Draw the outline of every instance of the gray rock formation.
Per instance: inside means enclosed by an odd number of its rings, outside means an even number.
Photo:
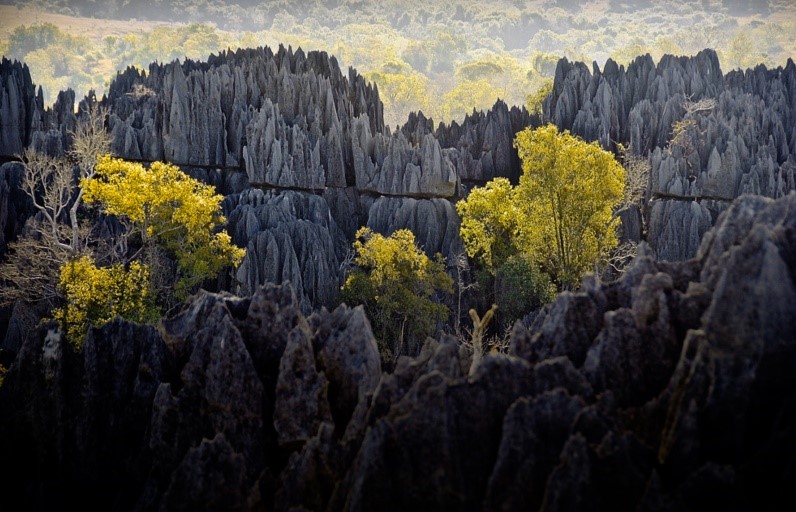
[[[302,307],[307,314],[315,307],[332,306],[340,286],[342,277],[340,266],[347,249],[346,239],[332,218],[327,202],[321,196],[293,191],[278,192],[249,189],[244,192],[226,197],[223,205],[228,219],[228,228],[236,244],[247,248],[247,254],[237,271],[237,277],[243,294],[250,294],[260,285],[267,282],[275,283],[290,282],[299,293]]]
[[[34,213],[33,204],[29,197],[22,191],[21,186],[23,181],[25,169],[21,163],[9,162],[0,166],[0,259],[5,253],[9,243],[15,240],[19,234],[23,232],[26,220]]]
[[[10,61],[4,57],[0,62],[0,155],[8,157],[16,155],[21,155],[30,142],[32,131],[34,127],[41,123],[41,115],[44,109],[41,89],[36,93],[27,65],[16,61]]]
[[[743,194],[755,194],[776,198],[796,189],[793,174],[796,162],[792,155],[796,140],[793,128],[796,105],[796,66],[790,59],[786,66],[769,70],[762,66],[744,72],[733,71],[723,77],[716,52],[706,50],[693,57],[664,56],[656,66],[649,55],[635,59],[626,69],[609,60],[602,71],[595,64],[591,72],[581,63],[558,62],[553,93],[544,102],[545,117],[564,129],[568,129],[588,140],[597,140],[605,149],[613,149],[616,143],[624,143],[636,154],[649,158],[651,169],[649,190],[652,201],[647,239],[660,259],[681,260],[694,256],[701,238],[720,212],[735,198]],[[695,124],[687,132],[682,145],[669,146],[673,125],[686,118]],[[705,206],[696,207],[673,203],[672,198],[680,200],[701,199],[714,201],[715,213],[710,216]],[[712,107],[687,113],[686,104],[704,100],[716,101]]]
[[[357,188],[361,191],[384,195],[422,198],[451,197],[457,193],[458,185],[458,177],[447,153],[443,152],[437,139],[428,132],[416,143],[410,143],[401,130],[391,137],[378,134],[374,137],[369,133],[366,119],[356,124],[357,130],[353,142],[354,167]]]
[[[226,210],[236,242],[250,247],[250,255],[238,274],[241,293],[251,293],[260,283],[289,281],[295,286],[304,310],[332,304],[341,278],[339,266],[358,226],[366,225],[385,234],[401,228],[411,228],[426,251],[450,256],[461,252],[457,218],[450,202],[466,195],[468,189],[501,175],[517,182],[521,167],[512,143],[516,132],[539,121],[524,110],[498,102],[486,113],[473,113],[462,122],[436,126],[419,112],[393,134],[384,126],[379,92],[352,69],[345,76],[333,56],[281,47],[275,52],[265,48],[224,52],[203,62],[152,64],[146,72],[130,68],[116,76],[103,103],[111,109],[108,124],[115,154],[128,158],[172,161],[231,197]],[[694,57],[665,57],[656,65],[649,56],[636,58],[626,69],[609,60],[602,70],[563,60],[557,66],[553,91],[544,103],[545,119],[612,150],[619,141],[649,159],[652,168],[646,207],[622,211],[623,241],[646,238],[658,259],[681,260],[694,255],[702,237],[733,198],[746,192],[776,198],[796,189],[793,122],[796,117],[796,64],[773,70],[762,68],[722,75],[715,52],[707,50]],[[9,145],[22,148],[26,144],[57,155],[69,146],[69,130],[75,126],[74,92],[61,92],[54,107],[45,112],[23,65],[4,63],[3,95],[18,98],[0,109]],[[288,203],[306,202],[299,215],[263,221],[244,197],[252,194],[251,187],[296,192]],[[672,125],[686,116],[685,101],[716,100],[713,109],[687,114],[695,124],[685,141],[694,151],[669,146]],[[81,102],[81,108],[97,100],[92,95]]]
[[[459,233],[459,220],[452,203],[444,199],[425,199],[380,197],[373,202],[368,211],[367,226],[375,231],[386,234],[390,234],[399,229],[410,229],[414,234],[418,245],[431,257],[438,252],[449,259],[463,251],[463,245]]]
[[[711,226],[713,218],[710,211],[700,202],[675,199],[653,201],[649,216],[650,220],[648,238],[657,258],[664,260],[682,260],[684,255],[691,255],[696,253],[704,234]]]
[[[455,120],[449,125],[440,124],[434,133],[443,148],[451,148],[457,150],[449,152],[450,157],[461,180],[481,185],[496,177],[506,177],[516,184],[521,173],[519,157],[513,147],[513,143],[516,133],[539,121],[530,117],[524,107],[509,107],[499,99],[488,112],[474,112],[466,117],[460,126]],[[409,122],[402,130],[422,125],[422,118],[414,119],[410,117]]]
[[[663,510],[771,508],[789,496],[796,437],[796,318],[796,192],[775,200],[752,195],[739,197],[705,236],[695,258],[682,262],[657,262],[647,245],[620,280],[606,285],[588,279],[580,291],[563,294],[528,326],[518,321],[511,336],[511,354],[488,354],[469,376],[469,360],[454,338],[429,339],[417,358],[401,357],[390,374],[382,371],[373,334],[361,309],[324,309],[306,318],[291,288],[266,285],[247,298],[201,293],[175,317],[162,322],[158,330],[118,320],[90,333],[82,353],[77,353],[48,325],[24,342],[0,392],[0,449],[13,471],[6,479],[6,498],[48,508],[80,503],[115,509],[250,508],[289,510],[523,509],[562,510]]]
[[[261,283],[289,281],[297,291],[304,311],[333,304],[343,277],[339,268],[357,228],[364,225],[386,234],[401,228],[411,228],[429,255],[438,252],[448,255],[461,252],[457,217],[450,201],[461,193],[458,169],[469,166],[469,177],[484,181],[495,175],[518,176],[518,162],[510,141],[526,120],[528,114],[500,103],[486,115],[476,115],[449,129],[442,127],[448,147],[415,116],[409,119],[419,127],[410,133],[409,124],[393,136],[384,128],[377,92],[352,70],[346,79],[333,58],[318,52],[305,53],[281,47],[275,54],[268,48],[223,53],[205,63],[189,62],[150,66],[148,74],[131,68],[116,76],[106,102],[112,109],[108,127],[114,135],[114,152],[130,158],[157,159],[198,166],[189,172],[215,184],[226,194],[225,211],[234,240],[249,251],[237,274],[241,293],[251,293]],[[233,178],[244,167],[245,177]]]
[[[527,112],[499,101],[486,113],[474,112],[460,124],[435,126],[420,113],[411,115],[407,124],[392,134],[384,125],[379,92],[352,69],[345,76],[333,56],[281,47],[275,51],[265,48],[224,52],[203,62],[185,61],[150,65],[146,72],[131,67],[117,74],[101,104],[109,108],[107,127],[112,136],[112,152],[119,157],[145,161],[163,160],[179,165],[192,176],[212,184],[227,197],[225,211],[234,240],[249,251],[237,274],[237,292],[250,295],[262,282],[291,282],[305,311],[333,305],[343,277],[340,268],[357,228],[366,225],[386,235],[400,228],[411,229],[427,253],[449,256],[462,253],[457,216],[451,203],[466,194],[467,187],[501,176],[519,179],[519,161],[512,145],[514,135],[532,121]],[[52,108],[43,110],[24,65],[7,63],[3,67],[5,96],[18,98],[1,111],[15,150],[30,146],[53,155],[63,154],[71,143],[70,135],[80,114],[74,114],[75,94],[63,90]],[[79,103],[80,112],[98,101],[92,93]],[[21,214],[8,212],[8,219]]]
[[[345,186],[350,157],[346,145],[351,119],[362,114],[369,116],[373,133],[383,131],[382,108],[377,92],[352,70],[345,78],[335,59],[322,52],[305,52],[281,47],[275,54],[268,48],[223,52],[204,63],[190,61],[151,65],[148,74],[131,68],[118,75],[110,88],[107,101],[113,113],[109,128],[114,134],[114,149],[120,156],[153,160],[164,159],[178,164],[229,167],[245,165],[251,182],[312,189],[327,186]]]

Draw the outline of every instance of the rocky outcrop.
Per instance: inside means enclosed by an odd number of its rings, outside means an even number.
[[[620,280],[606,285],[588,278],[580,290],[561,294],[553,305],[513,329],[510,354],[487,354],[471,373],[469,358],[454,338],[429,339],[417,358],[400,357],[391,373],[382,372],[374,336],[361,308],[322,310],[306,318],[291,287],[259,286],[249,298],[203,293],[157,329],[118,320],[90,332],[82,353],[76,353],[50,325],[25,341],[0,392],[0,448],[13,471],[6,479],[6,498],[48,508],[76,503],[121,509],[244,508],[291,510],[521,509],[566,510],[682,510],[716,506],[731,510],[773,506],[787,496],[796,438],[796,320],[791,313],[796,294],[796,193],[776,200],[746,195],[734,201],[704,238],[694,259],[673,263],[656,261],[647,245]]]
[[[250,294],[259,286],[267,282],[276,283],[289,282],[298,291],[303,310],[308,314],[315,307],[332,306],[340,286],[342,277],[340,266],[348,246],[345,236],[332,218],[328,204],[321,196],[293,191],[265,191],[257,189],[249,189],[244,192],[226,197],[223,204],[228,220],[228,229],[232,235],[234,243],[247,249],[246,257],[237,270],[237,278],[243,295]]]
[[[63,156],[72,145],[72,134],[75,130],[78,118],[75,112],[75,93],[70,88],[65,91],[60,91],[53,106],[41,114],[42,121],[39,127],[32,133],[30,147],[36,151],[54,156]],[[93,92],[79,104],[83,111],[87,105],[96,101]]]
[[[451,203],[461,192],[458,168],[465,164],[481,167],[467,171],[480,179],[493,174],[516,175],[516,155],[510,142],[524,120],[522,112],[499,103],[488,115],[474,116],[445,133],[452,146],[446,148],[432,131],[402,129],[392,136],[384,126],[378,93],[351,69],[345,78],[334,58],[323,53],[281,48],[275,53],[266,48],[225,52],[202,63],[190,61],[151,65],[147,74],[131,68],[117,75],[105,103],[111,108],[109,127],[114,136],[113,151],[122,156],[147,160],[163,159],[188,166],[189,172],[215,185],[227,195],[225,211],[234,241],[249,251],[237,274],[241,293],[250,293],[263,282],[290,282],[297,291],[303,310],[333,305],[342,278],[340,266],[356,230],[364,224],[385,234],[401,228],[411,228],[429,254],[461,252],[457,218]],[[467,158],[460,157],[458,147],[467,148]]]
[[[513,146],[515,135],[520,131],[530,126],[538,124],[538,120],[531,117],[524,107],[508,106],[499,99],[492,108],[485,112],[474,112],[466,117],[460,126],[455,120],[449,125],[440,124],[434,133],[443,148],[451,148],[456,150],[449,153],[460,180],[482,185],[496,177],[505,177],[514,183],[518,182],[521,171],[519,158]],[[414,124],[411,118],[405,130]],[[415,126],[419,126],[422,120],[418,120]]]
[[[268,48],[239,50],[210,57],[207,62],[185,61],[151,65],[148,74],[131,68],[118,75],[111,85],[107,101],[114,114],[109,125],[115,135],[114,148],[120,156],[154,160],[165,159],[179,164],[237,167],[248,161],[250,178],[263,177],[266,183],[277,185],[285,169],[299,176],[322,172],[330,186],[345,184],[343,144],[352,118],[361,114],[368,114],[373,132],[383,131],[382,108],[376,91],[352,70],[348,77],[343,76],[335,58],[323,53],[281,48],[275,53]],[[302,162],[293,159],[304,153],[311,157]],[[244,158],[244,149],[248,145],[248,156]]]
[[[420,113],[411,115],[406,125],[392,134],[385,126],[377,90],[352,69],[345,76],[333,56],[281,47],[275,51],[263,48],[223,52],[203,62],[152,63],[146,71],[131,67],[117,74],[101,103],[109,110],[107,127],[112,136],[112,152],[119,157],[144,161],[164,160],[180,166],[191,175],[213,185],[226,196],[225,211],[235,243],[248,248],[248,256],[237,272],[238,291],[247,295],[263,282],[292,283],[304,310],[333,305],[342,277],[340,267],[357,229],[365,225],[386,235],[400,228],[411,229],[428,254],[456,255],[462,252],[457,216],[452,206],[471,187],[501,175],[517,181],[521,167],[512,143],[515,134],[532,122],[527,112],[498,101],[490,111],[468,115],[462,123],[435,126]],[[75,114],[76,97],[72,91],[62,91],[53,107],[44,111],[39,105],[13,123],[9,132],[20,134],[14,147],[30,146],[53,155],[62,155],[71,143],[71,134],[81,113]],[[33,99],[33,87],[23,65],[6,63],[19,89]],[[92,93],[79,103],[79,112],[98,101]]]
[[[367,131],[363,130],[362,136],[354,140],[353,150],[356,185],[359,190],[383,195],[413,197],[417,198],[452,197],[458,192],[458,177],[447,153],[443,152],[437,139],[430,133],[425,134],[417,144],[411,144],[400,130],[392,138],[379,134],[372,138]]]
[[[0,62],[0,155],[8,157],[16,155],[21,155],[30,142],[33,127],[37,126],[41,121],[40,117],[43,111],[43,96],[40,87],[37,95],[27,65],[16,61],[10,61],[4,57]]]
[[[385,234],[399,228],[411,228],[429,253],[438,251],[448,256],[460,252],[456,217],[449,203],[466,195],[469,188],[501,175],[516,183],[522,170],[512,141],[519,130],[540,122],[523,108],[509,107],[499,100],[488,112],[475,112],[460,123],[435,125],[420,113],[410,115],[407,123],[393,134],[384,125],[378,91],[352,69],[345,75],[333,56],[281,47],[222,52],[204,62],[185,61],[151,65],[146,72],[130,68],[116,76],[103,103],[110,109],[108,128],[113,135],[113,152],[126,158],[170,161],[184,166],[192,175],[211,183],[226,195],[239,195],[254,187],[320,196],[324,201],[308,200],[322,217],[328,213],[340,229],[329,232],[334,247],[348,245],[358,227],[367,225]],[[602,69],[562,60],[557,66],[552,94],[544,102],[545,119],[612,150],[620,142],[650,160],[651,168],[646,207],[622,211],[623,239],[637,241],[645,237],[659,259],[680,260],[693,256],[703,235],[733,198],[746,192],[776,198],[796,189],[793,121],[796,117],[796,66],[791,62],[772,71],[763,67],[722,76],[716,52],[708,49],[693,57],[664,57],[656,65],[649,56],[639,57],[626,68],[609,60]],[[328,293],[303,284],[320,277],[306,274],[313,265],[295,245],[317,248],[329,245],[315,228],[277,228],[265,223],[258,234],[249,230],[237,239],[258,253],[239,276],[245,293],[266,280],[292,281],[306,306],[330,305]],[[53,154],[64,152],[76,120],[74,92],[61,92],[54,107],[44,112],[23,65],[5,62],[3,91],[18,107],[1,108],[14,135],[15,147],[29,145]],[[694,123],[682,145],[669,146],[673,124],[687,117]],[[321,266],[321,280],[331,283],[339,280],[332,259]],[[716,100],[712,107],[687,114],[687,101]],[[248,212],[228,209],[229,217],[248,217]],[[286,238],[306,236],[307,240],[287,242]],[[80,108],[97,99],[88,96]]]
[[[595,63],[590,71],[586,65],[562,59],[556,69],[553,92],[543,103],[545,117],[560,127],[570,130],[588,140],[598,140],[604,148],[612,148],[616,142],[630,143],[634,153],[644,155],[657,146],[665,146],[670,134],[671,124],[682,116],[681,104],[685,96],[695,101],[705,97],[715,98],[724,90],[724,82],[717,55],[714,50],[705,50],[693,57],[676,57],[667,55],[656,65],[649,55],[637,57],[626,69],[609,59],[601,71]]]
[[[796,113],[796,66],[790,59],[786,66],[770,70],[762,66],[742,72],[734,71],[723,77],[716,52],[706,50],[693,57],[664,56],[656,66],[649,55],[635,59],[626,69],[609,60],[601,71],[595,64],[591,73],[585,65],[561,60],[557,68],[553,93],[544,101],[545,118],[589,140],[597,140],[605,149],[613,149],[617,143],[623,143],[636,154],[649,158],[651,166],[649,193],[653,203],[649,217],[649,242],[660,259],[681,260],[694,256],[702,236],[733,199],[743,194],[755,194],[776,198],[796,189],[794,180],[796,132],[792,129]],[[679,144],[670,145],[673,125],[685,119],[693,124]],[[714,201],[710,207],[687,205],[692,200]],[[712,100],[701,108],[686,108],[701,100]]]
[[[459,233],[459,219],[452,202],[442,199],[424,199],[379,197],[372,204],[368,210],[367,226],[377,232],[389,234],[399,229],[409,229],[414,233],[417,244],[431,257],[437,252],[450,259],[454,256],[463,252],[463,245]]]
[[[0,259],[4,255],[8,247],[8,243],[14,241],[19,234],[23,232],[26,220],[33,214],[34,210],[31,199],[22,191],[21,187],[24,177],[24,166],[20,163],[10,162],[0,166]]]
[[[704,204],[695,200],[689,201],[688,200],[659,200],[652,203],[649,216],[650,220],[648,239],[656,257],[663,260],[682,260],[684,255],[696,254],[704,234],[711,227],[713,216]]]

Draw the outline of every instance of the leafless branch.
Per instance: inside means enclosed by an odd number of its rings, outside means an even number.
[[[626,241],[613,249],[607,259],[602,262],[600,266],[595,268],[595,273],[601,281],[611,281],[616,279],[622,275],[636,256],[638,249],[638,244],[634,241]]]
[[[699,112],[712,111],[716,106],[718,101],[714,98],[703,98],[697,101],[693,101],[689,95],[684,102],[683,106],[686,112],[685,116],[687,117]]]
[[[623,203],[626,206],[635,204],[641,206],[643,205],[645,195],[647,190],[651,168],[649,160],[633,153],[630,149],[619,144],[619,155],[623,166],[625,170],[626,182]]]
[[[80,166],[81,178],[87,178],[93,176],[98,157],[110,152],[111,136],[105,129],[105,121],[107,114],[107,108],[93,105],[88,111],[84,112],[75,129],[71,134],[73,139],[72,147],[69,151],[69,156]]]
[[[454,322],[454,329],[456,336],[461,337],[461,323],[463,296],[467,290],[477,287],[477,283],[473,282],[467,283],[466,277],[470,269],[469,262],[466,254],[462,252],[454,255],[453,260],[457,275],[457,307],[456,316]]]
[[[33,219],[28,222],[31,234],[11,243],[5,259],[0,265],[0,306],[10,305],[19,300],[30,302],[46,301],[52,304],[59,295],[58,288],[60,267],[70,259],[71,249],[53,238],[49,228],[41,226],[39,221]],[[64,225],[57,225],[61,232],[59,236],[69,235]]]
[[[73,174],[71,165],[63,159],[57,159],[30,149],[25,152],[24,158],[26,170],[22,185],[22,189],[31,199],[35,208],[39,211],[46,222],[40,229],[47,230],[51,240],[65,249],[71,248],[70,244],[64,241],[69,240],[69,236],[64,237],[64,232],[60,229],[62,217],[69,207],[73,186]]]

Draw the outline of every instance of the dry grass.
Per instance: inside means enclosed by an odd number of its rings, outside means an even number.
[[[21,26],[28,26],[43,23],[52,23],[65,32],[74,35],[81,35],[98,43],[105,37],[109,35],[121,36],[127,34],[148,31],[155,27],[164,25],[175,26],[181,25],[181,23],[170,23],[132,20],[114,20],[79,17],[49,13],[30,7],[21,8],[9,5],[0,5],[0,33],[6,34]]]

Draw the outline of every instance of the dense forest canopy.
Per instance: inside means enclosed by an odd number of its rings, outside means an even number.
[[[689,1],[613,0],[585,1],[541,0],[518,1],[502,0],[432,3],[419,0],[356,1],[338,0],[284,0],[250,1],[184,0],[179,1],[3,0],[0,5],[0,54],[24,61],[30,66],[35,83],[42,85],[46,103],[53,102],[58,91],[71,86],[81,98],[90,88],[102,95],[115,72],[129,65],[145,67],[151,62],[186,58],[203,59],[226,48],[289,45],[307,50],[322,49],[336,56],[344,68],[350,65],[378,84],[388,125],[402,124],[411,110],[420,110],[436,120],[460,119],[474,108],[490,107],[498,97],[516,105],[551,79],[559,56],[601,64],[609,57],[625,65],[636,55],[649,53],[657,60],[664,54],[694,54],[705,46],[718,49],[723,70],[751,67],[758,63],[780,65],[796,53],[796,4],[787,0],[695,0]]]

